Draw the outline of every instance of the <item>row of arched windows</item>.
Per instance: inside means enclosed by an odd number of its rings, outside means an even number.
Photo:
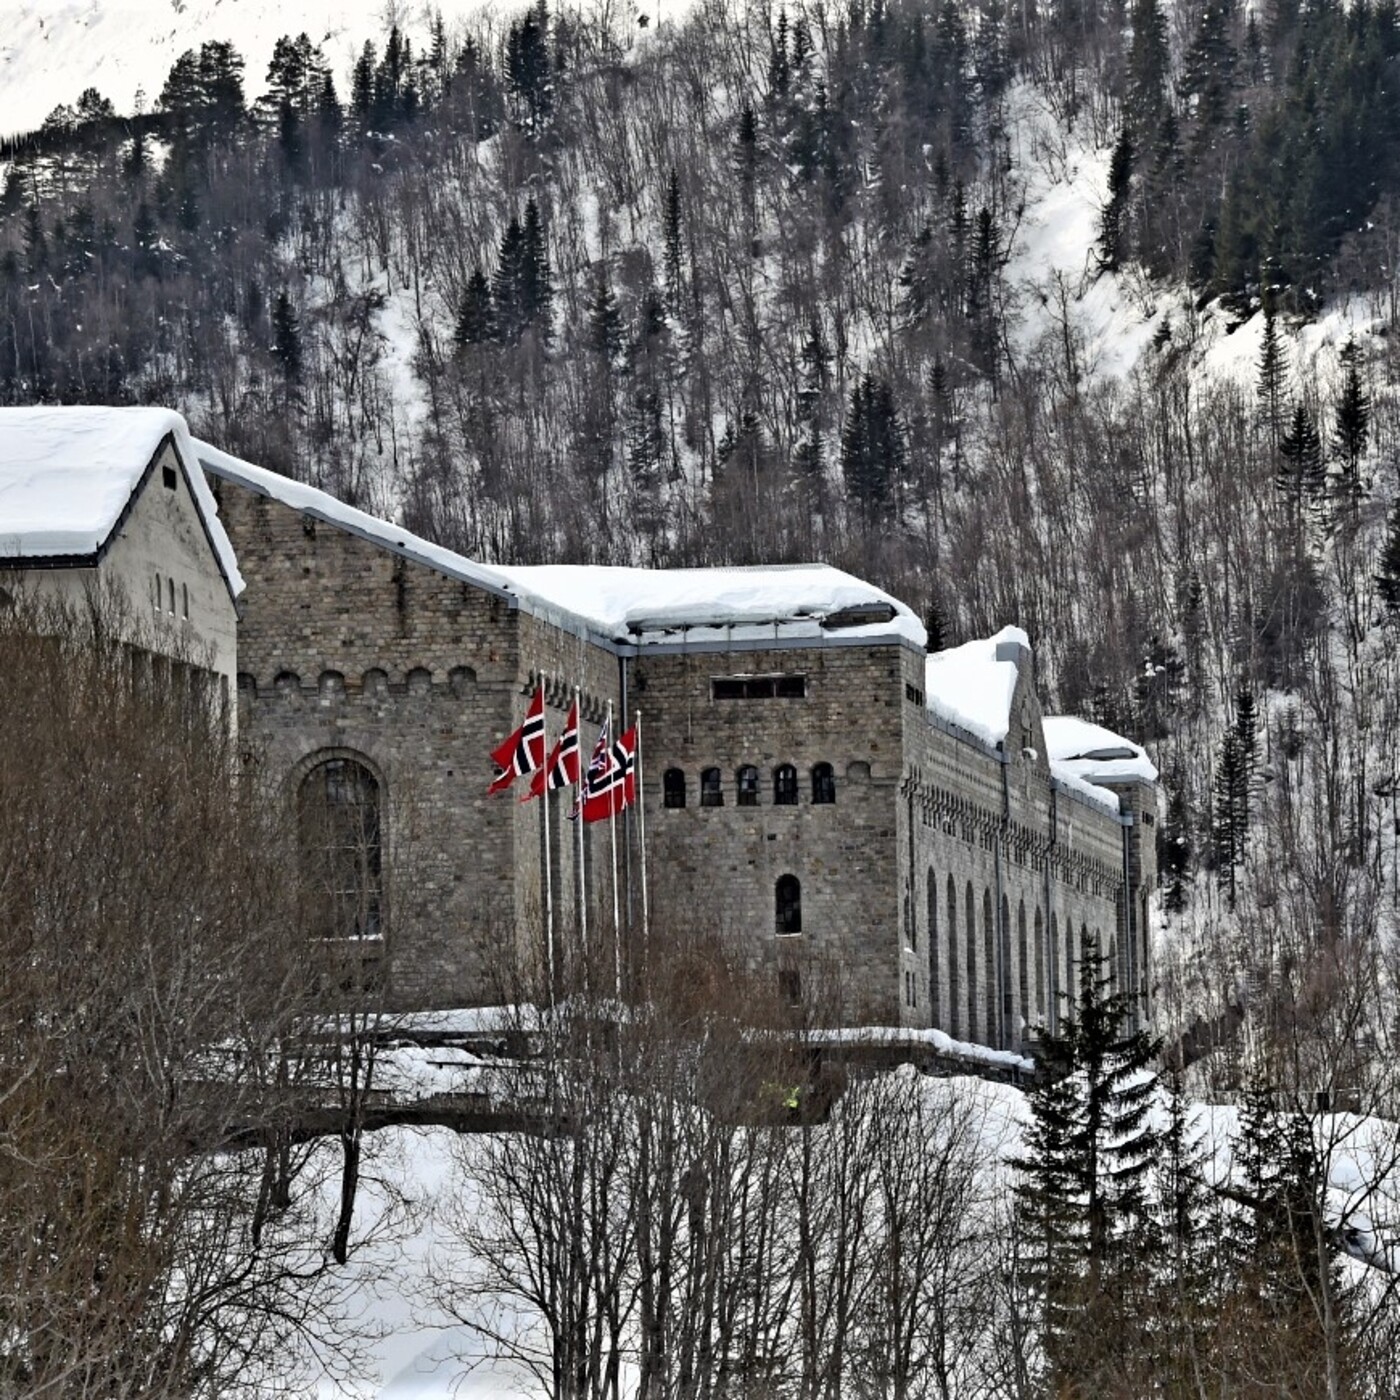
[[[772,771],[772,802],[774,806],[799,805],[801,787],[798,770],[793,764],[781,764]],[[735,773],[735,802],[737,806],[760,806],[761,781],[759,769],[753,765],[743,765]],[[813,805],[830,805],[836,801],[834,770],[829,762],[815,764],[810,773],[810,799]],[[663,772],[663,807],[670,809],[685,808],[688,802],[687,777],[683,769],[672,767]],[[722,770],[718,766],[701,770],[699,789],[699,806],[704,807],[719,807],[726,804]]]
[[[1108,977],[1116,986],[1117,972],[1116,940],[1111,934],[1106,947],[1101,932],[1081,922],[1077,937],[1072,924],[1066,928],[1062,963],[1059,915],[1051,913],[1047,938],[1043,911],[1037,906],[1030,926],[1024,900],[1017,903],[1014,943],[1009,897],[1002,895],[999,934],[991,890],[985,888],[979,902],[972,881],[966,883],[961,901],[953,875],[948,875],[944,889],[944,930],[939,927],[939,881],[930,867],[927,882],[928,973],[930,1005],[935,1024],[952,1035],[983,1043],[1019,1042],[1022,1027],[1014,1023],[1017,1018],[1027,1027],[1045,1023],[1078,1000],[1078,979],[1083,950],[1093,942],[1108,958]],[[983,973],[980,1004],[978,994],[979,963]]]

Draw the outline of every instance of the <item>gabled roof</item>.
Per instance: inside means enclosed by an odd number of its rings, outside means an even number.
[[[171,440],[210,545],[232,598],[244,589],[236,559],[200,467],[183,417],[167,409],[144,407],[50,407],[0,408],[0,565],[32,567],[91,566],[103,556],[135,500],[166,441]]]
[[[927,635],[913,611],[890,595],[838,569],[819,564],[762,567],[664,570],[586,565],[507,566],[483,564],[429,542],[397,526],[342,503],[328,493],[242,461],[202,442],[194,444],[200,461],[208,471],[443,574],[496,594],[521,610],[617,650],[706,647],[729,649],[791,644],[897,641],[922,649]]]

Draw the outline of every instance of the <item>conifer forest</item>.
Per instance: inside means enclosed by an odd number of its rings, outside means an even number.
[[[1395,1397],[1400,1391],[1400,10],[1394,0],[706,0],[674,14],[540,0],[461,18],[393,5],[347,67],[305,32],[282,35],[264,74],[227,40],[197,40],[131,111],[94,88],[62,95],[43,127],[0,140],[0,404],[162,404],[181,410],[198,436],[481,561],[682,566],[831,562],[910,601],[938,650],[1016,623],[1030,634],[1048,712],[1084,715],[1145,744],[1161,772],[1152,1028],[1134,1035],[1100,958],[1083,958],[1078,1015],[1044,1040],[1045,1072],[1025,1089],[894,1072],[852,1084],[820,1131],[749,1111],[783,1079],[715,1009],[743,1000],[699,949],[624,1034],[637,1054],[596,1055],[589,1022],[560,1019],[530,1069],[568,1131],[462,1139],[438,1166],[454,1184],[435,1226],[445,1251],[419,1285],[530,1393],[577,1400],[1073,1397]],[[106,1315],[74,1322],[73,1292],[107,1296],[110,1257],[36,1292],[42,1266],[113,1223],[151,1180],[164,1206],[200,1124],[162,1122],[163,1178],[104,1159],[69,1207],[70,1239],[23,1180],[32,1132],[54,1105],[0,1048],[0,1240],[0,1367],[0,1398],[268,1393],[270,1357],[299,1348],[356,1392],[348,1210],[333,1258],[309,1245],[337,1214],[287,1185],[318,1150],[249,1128],[258,1168],[241,1186],[214,1172],[168,1228],[174,1245]],[[0,739],[0,942],[38,818],[64,829]],[[421,1227],[415,1194],[366,1148],[384,1237]],[[284,1088],[321,1051],[283,1039],[298,1009],[279,1002],[257,1045],[278,1045]],[[273,884],[232,869],[237,904],[274,945]],[[31,705],[0,676],[0,714],[17,727]],[[67,753],[59,731],[30,727],[30,753]],[[194,1260],[232,1261],[190,1290]]]

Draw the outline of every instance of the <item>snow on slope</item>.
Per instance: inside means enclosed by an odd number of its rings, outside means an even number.
[[[184,51],[213,40],[231,41],[246,59],[245,88],[251,101],[264,91],[267,67],[277,38],[304,32],[322,47],[343,89],[354,59],[368,38],[382,44],[389,12],[396,8],[400,23],[418,47],[427,36],[429,12],[440,9],[448,28],[493,9],[510,17],[529,8],[526,0],[489,5],[480,0],[412,0],[392,6],[384,0],[299,0],[292,6],[277,0],[23,0],[7,8],[0,40],[0,136],[32,131],[61,103],[74,104],[85,87],[94,86],[125,115],[135,110],[138,91],[143,92],[147,109],[154,104],[172,64]],[[628,7],[636,15],[645,13],[651,26],[686,11],[691,0],[632,0]]]

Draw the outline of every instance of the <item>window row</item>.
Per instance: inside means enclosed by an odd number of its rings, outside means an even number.
[[[800,789],[799,774],[795,765],[783,764],[772,770],[772,805],[798,805]],[[810,772],[811,802],[815,805],[830,805],[836,801],[834,770],[831,764],[823,762],[815,765]],[[760,806],[760,770],[754,765],[743,765],[737,771],[735,777],[735,801],[738,806]],[[679,768],[668,768],[663,775],[663,807],[670,809],[685,808],[688,801],[686,772]],[[710,766],[700,773],[699,803],[700,807],[722,807],[725,803],[722,769]]]
[[[1077,934],[1071,921],[1064,922],[1062,945],[1060,916],[1053,910],[1047,923],[1039,906],[1033,907],[1029,922],[1025,901],[1018,901],[1014,921],[1009,897],[1002,894],[999,919],[989,888],[978,898],[970,881],[961,897],[953,876],[947,876],[940,929],[939,880],[930,867],[926,886],[928,986],[932,1014],[951,1035],[994,1044],[1016,1045],[1024,1029],[1048,1021],[1053,1029],[1062,1011],[1078,1002],[1078,985],[1084,959],[1102,949],[1109,983],[1116,990],[1119,984],[1117,934],[1081,922]],[[912,922],[906,924],[906,944],[917,952],[918,929]]]
[[[177,600],[176,583],[172,578],[164,577],[158,571],[153,578],[153,608],[157,616],[166,613],[173,617],[179,615],[188,620],[190,615],[189,608],[189,592],[187,584],[180,584],[180,610],[177,615]]]

